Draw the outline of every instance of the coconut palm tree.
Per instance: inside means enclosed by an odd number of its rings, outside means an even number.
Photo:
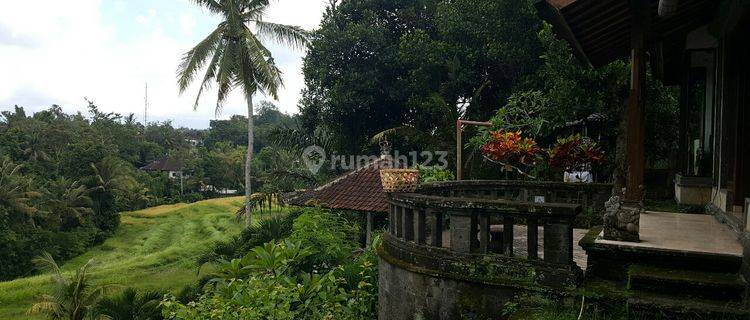
[[[93,200],[88,196],[88,189],[78,181],[73,181],[66,178],[59,178],[56,180],[50,181],[42,191],[45,206],[45,210],[48,214],[64,231],[78,226],[82,224],[85,216],[92,213]]]
[[[89,260],[86,264],[79,268],[72,277],[66,278],[57,264],[49,253],[44,253],[42,256],[34,260],[38,267],[43,270],[52,273],[53,288],[51,294],[46,294],[41,296],[39,301],[32,306],[27,312],[29,314],[43,314],[53,319],[81,320],[86,318],[102,297],[107,287],[93,285],[90,281],[89,269],[94,260]]]
[[[30,204],[31,199],[41,195],[37,192],[28,191],[29,182],[20,175],[21,165],[14,165],[11,161],[6,159],[0,165],[0,207],[6,207],[14,223],[27,223],[35,227],[34,218],[38,210]]]
[[[248,115],[248,144],[245,169],[246,224],[251,225],[251,205],[249,199],[251,195],[251,170],[253,143],[253,95],[259,91],[278,100],[278,91],[282,84],[281,73],[275,63],[270,51],[266,48],[261,40],[270,40],[294,48],[303,49],[308,43],[308,33],[299,27],[267,22],[262,19],[269,5],[270,0],[194,0],[195,3],[222,17],[223,21],[219,23],[216,29],[184,55],[178,69],[178,85],[181,93],[187,90],[199,71],[205,68],[205,73],[202,78],[195,103],[196,109],[202,92],[216,82],[218,86],[216,113],[220,112],[224,101],[231,90],[238,87],[243,91],[247,103]]]

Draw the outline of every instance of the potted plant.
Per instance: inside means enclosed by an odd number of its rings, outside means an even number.
[[[558,138],[556,142],[552,148],[548,150],[548,154],[549,164],[551,167],[563,169],[566,173],[574,175],[576,181],[592,181],[590,170],[594,166],[602,163],[604,158],[604,153],[596,142],[584,138],[580,135],[576,134],[562,138]]]

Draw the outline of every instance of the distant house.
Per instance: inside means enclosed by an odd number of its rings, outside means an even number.
[[[155,172],[166,172],[170,178],[175,179],[179,179],[185,177],[184,172],[184,162],[178,159],[173,158],[166,156],[162,158],[152,162],[147,165],[140,168],[141,170]]]

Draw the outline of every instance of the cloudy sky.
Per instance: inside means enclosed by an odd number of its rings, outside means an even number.
[[[39,1],[16,1],[5,3],[0,11],[0,111],[9,110],[15,105],[23,106],[29,111],[38,111],[58,103],[66,112],[85,111],[85,98],[92,100],[104,111],[112,111],[124,114],[135,113],[139,120],[143,118],[144,86],[148,82],[149,120],[172,120],[175,125],[199,128],[206,128],[210,119],[227,118],[233,114],[247,114],[244,100],[239,90],[233,93],[225,104],[222,114],[214,115],[215,93],[204,94],[197,111],[193,111],[193,103],[197,89],[191,89],[180,97],[176,85],[176,70],[181,56],[215,27],[219,18],[196,6],[189,0],[43,0]],[[296,113],[301,90],[304,86],[301,71],[303,52],[296,52],[268,43],[284,75],[285,87],[276,103],[283,112]],[[321,19],[327,0],[277,0],[273,2],[265,20],[281,23],[298,25],[308,30],[316,29]]]

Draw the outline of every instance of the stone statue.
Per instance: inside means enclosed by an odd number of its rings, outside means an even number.
[[[643,206],[639,203],[631,203],[623,202],[620,195],[613,195],[605,204],[605,213],[603,218],[604,222],[604,239],[609,240],[635,242],[639,242],[639,222],[641,213],[644,211]]]

